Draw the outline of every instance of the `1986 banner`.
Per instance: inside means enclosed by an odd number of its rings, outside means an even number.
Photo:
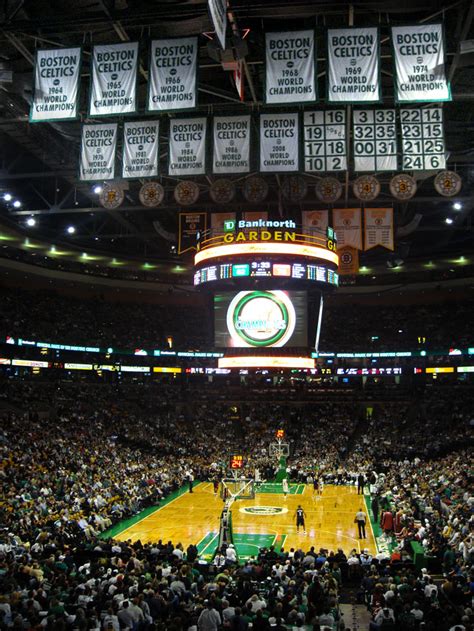
[[[216,116],[213,121],[214,125],[213,130],[213,171],[215,174],[238,173],[246,173],[250,171],[250,116]]]

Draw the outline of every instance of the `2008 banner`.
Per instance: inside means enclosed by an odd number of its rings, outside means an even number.
[[[260,115],[260,171],[265,172],[291,172],[299,170],[299,118],[297,113],[285,113],[283,114],[264,114]]]

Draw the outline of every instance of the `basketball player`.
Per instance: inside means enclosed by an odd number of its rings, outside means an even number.
[[[300,525],[303,529],[303,533],[306,534],[305,521],[305,519],[306,515],[304,509],[299,504],[295,512],[297,533],[299,533],[299,531]]]
[[[284,494],[285,500],[289,491],[288,479],[286,478],[285,477],[282,481],[282,489]]]
[[[257,488],[259,487],[261,483],[261,479],[260,470],[257,468],[255,468],[254,477],[255,485]]]
[[[213,487],[214,495],[217,496],[219,487],[219,480],[217,476],[213,478]]]

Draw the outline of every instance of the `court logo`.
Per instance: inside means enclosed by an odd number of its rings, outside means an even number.
[[[247,514],[257,515],[262,516],[273,516],[279,514],[283,514],[288,512],[288,508],[284,507],[270,506],[254,506],[252,507],[243,507],[239,509],[239,513],[240,512]]]

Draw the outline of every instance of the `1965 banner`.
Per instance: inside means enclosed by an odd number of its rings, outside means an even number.
[[[328,102],[377,102],[381,101],[380,80],[379,34],[377,28],[352,28],[329,29],[327,34],[328,50]]]
[[[450,87],[445,75],[445,51],[442,24],[427,24],[414,26],[392,27],[392,38],[396,76],[396,101],[401,102],[425,102],[451,101]]]
[[[115,158],[117,138],[117,124],[111,124],[83,125],[82,130],[81,160],[80,163],[80,180],[87,181],[107,180],[115,178]]]
[[[122,44],[94,46],[92,58],[92,82],[89,112],[90,116],[122,115],[136,112],[137,108],[136,99],[136,91],[138,60],[138,42],[127,43]]]
[[[34,83],[34,94],[30,114],[30,122],[61,120],[70,120],[78,117],[78,97],[81,63],[81,48],[66,48],[64,49],[38,50],[36,56]]]
[[[159,111],[178,110],[195,108],[197,103],[197,87],[196,83],[198,51],[198,40],[196,36],[187,38],[175,38],[155,40],[151,41],[150,58],[150,69],[147,111]]]
[[[315,41],[313,29],[302,31],[276,32],[266,33],[266,86],[265,99],[267,104],[283,104],[301,102],[314,103],[317,98],[317,90],[315,66]]]

